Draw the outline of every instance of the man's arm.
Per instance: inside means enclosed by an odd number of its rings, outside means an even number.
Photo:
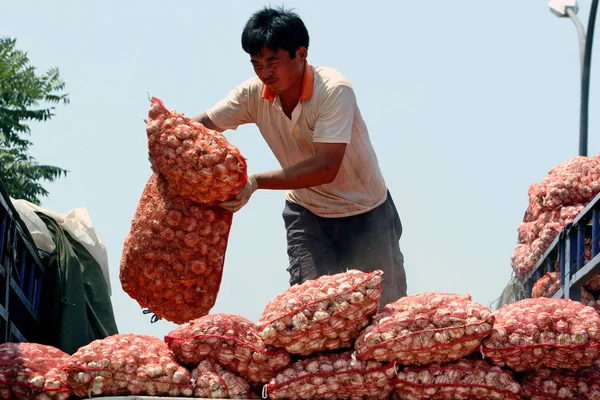
[[[205,126],[206,128],[220,132],[221,132],[225,129],[222,129],[216,126],[208,116],[206,112],[205,112],[200,115],[196,117],[192,118],[193,121],[198,122]]]
[[[343,159],[347,145],[351,139],[354,109],[356,102],[352,89],[348,86],[340,85],[329,93],[316,121],[313,134],[313,144],[316,150],[314,156],[282,170],[260,173],[255,175],[258,189],[270,189],[289,190],[307,188],[331,183],[337,175]]]
[[[336,177],[342,162],[347,144],[345,143],[314,143],[316,151],[315,156],[309,158],[287,168],[279,170],[254,174],[257,182],[257,188],[262,189],[287,190],[307,188],[321,185],[331,183]]]
[[[353,116],[356,101],[351,86],[341,85],[330,92],[325,105],[321,111],[315,126],[313,134],[313,142],[315,149],[315,155],[292,166],[279,170],[249,175],[247,184],[233,199],[219,204],[224,208],[230,211],[235,212],[242,208],[249,200],[254,191],[258,189],[290,190],[308,188],[331,183],[336,177],[343,160],[347,144],[350,142],[352,132]]]
[[[232,129],[233,131],[240,125],[255,122],[256,106],[254,96],[250,92],[257,90],[252,88],[252,82],[248,81],[234,88],[229,94],[203,113],[191,120],[201,123],[209,129],[221,132]]]
[[[327,184],[333,181],[337,175],[342,162],[347,144],[345,143],[315,143],[316,155],[287,168],[280,170],[249,175],[247,184],[234,199],[220,203],[221,207],[232,212],[235,212],[242,208],[248,201],[253,192],[259,188],[266,189],[285,190],[307,188]]]

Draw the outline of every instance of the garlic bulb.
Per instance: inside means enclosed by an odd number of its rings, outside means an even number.
[[[356,270],[350,270],[343,273],[332,275],[326,275],[314,280],[290,287],[280,294],[267,305],[257,325],[259,334],[266,344],[284,348],[290,353],[306,356],[317,352],[350,348],[362,329],[368,325],[370,317],[376,313],[381,293],[382,271],[367,273]]]
[[[157,396],[163,395],[174,396],[190,396],[192,392],[192,385],[190,372],[178,364],[165,342],[155,337],[143,335],[127,334],[117,334],[93,342],[77,350],[66,362],[64,366],[69,386],[73,389],[74,394],[80,397],[88,397],[89,392],[98,395],[127,395],[131,394]]]
[[[359,359],[373,359],[390,362],[396,361],[404,365],[425,364],[457,360],[471,353],[478,348],[484,338],[491,332],[494,319],[490,309],[476,303],[468,296],[430,292],[405,297],[385,306],[383,310],[373,318],[373,323],[362,332],[356,341],[355,348]]]
[[[211,314],[181,325],[167,335],[164,339],[180,363],[194,365],[205,359],[214,359],[222,366],[246,379],[251,384],[264,384],[290,363],[290,355],[283,349],[276,349],[265,345],[258,333],[255,324],[242,316],[225,314]]]
[[[273,378],[265,387],[266,394],[272,399],[295,398],[299,399],[326,398],[387,399],[392,391],[391,380],[395,373],[394,364],[385,364],[372,360],[368,362],[353,359],[351,352],[324,354],[310,357],[295,363],[289,368],[283,371]]]

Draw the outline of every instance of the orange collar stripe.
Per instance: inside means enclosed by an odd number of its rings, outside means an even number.
[[[312,66],[306,62],[303,76],[302,81],[301,92],[300,96],[299,101],[310,99],[312,97],[314,84],[314,71]],[[264,86],[262,94],[262,98],[267,100],[273,103],[277,95],[272,91],[265,85]]]

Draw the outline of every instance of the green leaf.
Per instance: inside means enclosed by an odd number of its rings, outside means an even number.
[[[31,131],[28,123],[32,121],[42,122],[50,120],[54,116],[55,104],[69,104],[68,94],[64,93],[65,85],[60,76],[59,68],[52,68],[42,74],[38,74],[35,67],[31,65],[27,53],[16,48],[16,39],[1,36],[0,41],[0,178],[12,197],[27,200],[40,205],[40,197],[49,195],[47,191],[42,185],[41,181],[53,182],[61,177],[66,177],[68,171],[55,166],[41,165],[29,154],[29,149],[32,144],[27,138]]]

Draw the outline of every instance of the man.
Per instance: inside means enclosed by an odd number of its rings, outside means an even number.
[[[406,295],[406,281],[403,256],[399,247],[402,228],[398,214],[381,172],[352,88],[344,76],[332,68],[313,66],[307,63],[309,36],[303,21],[294,12],[267,7],[253,14],[245,26],[242,35],[242,48],[248,53],[257,77],[248,80],[236,88],[226,97],[195,119],[210,129],[221,131],[249,123],[255,123],[283,169],[249,175],[247,186],[233,199],[219,205],[235,213],[244,206],[257,189],[287,190],[283,217],[287,233],[290,284],[294,285],[327,274],[334,274],[350,269],[369,271],[380,269],[384,272],[380,305],[385,305]]]

